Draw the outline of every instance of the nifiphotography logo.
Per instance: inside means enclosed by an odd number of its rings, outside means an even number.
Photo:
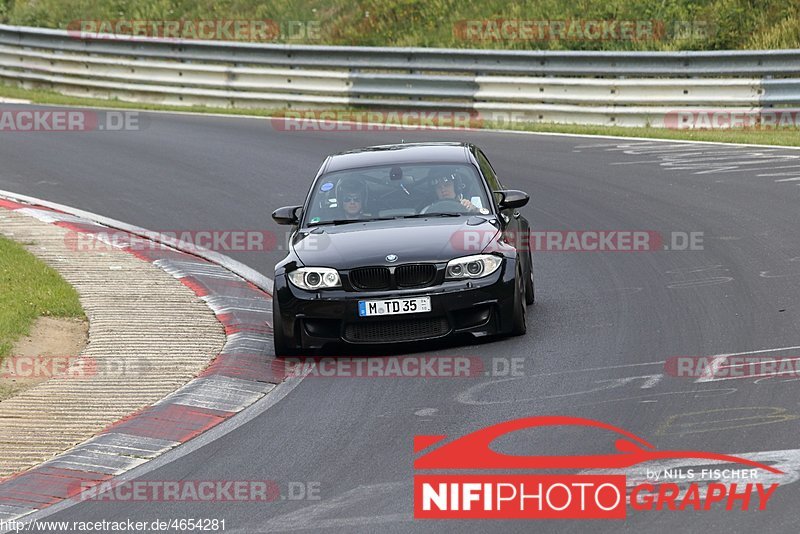
[[[643,439],[618,427],[595,420],[566,416],[539,416],[512,420],[484,428],[448,442],[445,435],[414,436],[414,454],[423,453],[414,461],[414,518],[422,519],[626,519],[628,505],[635,510],[669,510],[677,512],[724,510],[764,510],[779,484],[757,482],[760,474],[784,475],[782,471],[768,465],[739,457],[711,452],[684,450],[659,450]],[[565,427],[578,431],[582,439],[591,439],[592,432],[609,431],[615,435],[615,451],[608,454],[577,455],[518,456],[499,453],[491,448],[492,442],[512,432],[537,428],[550,432]],[[694,465],[707,462],[708,468],[648,470],[647,481],[629,487],[624,470],[641,464],[670,462],[686,460]],[[536,470],[570,470],[580,470],[579,474],[529,474]],[[731,483],[703,482],[703,478],[721,477],[740,481]],[[596,470],[603,474],[585,474],[585,470]],[[454,470],[457,474],[440,474]]]

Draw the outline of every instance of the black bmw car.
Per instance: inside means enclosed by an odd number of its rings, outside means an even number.
[[[517,210],[529,201],[527,193],[504,188],[484,153],[476,146],[466,143],[429,143],[376,146],[330,155],[322,164],[302,206],[280,207],[271,215],[278,224],[292,225],[288,256],[275,267],[273,311],[275,348],[278,355],[287,356],[335,342],[375,344],[428,340],[456,333],[521,335],[526,333],[526,306],[534,301],[533,267],[529,245],[529,223]]]

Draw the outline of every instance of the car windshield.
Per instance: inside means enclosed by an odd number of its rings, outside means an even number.
[[[336,224],[357,221],[434,216],[458,216],[466,214],[489,214],[491,209],[482,180],[474,167],[464,164],[414,164],[353,169],[326,174],[316,181],[304,218],[305,225]]]

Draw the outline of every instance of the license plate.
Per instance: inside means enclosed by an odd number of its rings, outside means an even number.
[[[361,301],[358,302],[359,312],[359,316],[364,317],[368,316],[391,315],[411,313],[427,312],[431,312],[430,297],[419,297],[417,298],[409,298]]]

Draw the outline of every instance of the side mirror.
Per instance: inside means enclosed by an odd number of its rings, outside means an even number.
[[[293,225],[298,223],[299,219],[296,212],[303,206],[287,206],[279,208],[272,213],[272,218],[277,224],[286,225]]]
[[[525,206],[529,200],[529,195],[523,191],[515,190],[502,190],[496,192],[500,197],[498,201],[498,205],[500,209],[516,209]]]

